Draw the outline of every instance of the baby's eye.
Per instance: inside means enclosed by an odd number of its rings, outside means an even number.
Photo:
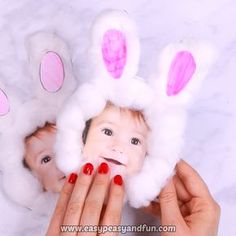
[[[132,138],[131,140],[131,144],[136,145],[141,144],[140,140],[137,138]]]
[[[113,132],[111,129],[105,128],[103,129],[102,130],[102,131],[105,135],[110,136],[112,136]]]
[[[46,156],[41,159],[41,164],[44,164],[49,162],[52,158],[50,156]]]

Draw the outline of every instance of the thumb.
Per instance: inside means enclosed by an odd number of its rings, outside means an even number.
[[[164,225],[176,225],[177,221],[178,223],[182,222],[182,224],[184,220],[181,214],[178,204],[177,196],[174,184],[172,178],[168,183],[163,189],[160,194],[159,198],[160,202],[161,216],[161,224]]]

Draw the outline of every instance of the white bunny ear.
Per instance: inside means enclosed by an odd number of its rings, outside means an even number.
[[[196,63],[192,54],[188,51],[178,51],[172,61],[170,67],[168,74],[168,79],[167,83],[166,94],[169,96],[174,96],[178,94],[183,91],[185,87],[191,79],[193,76],[196,70]]]
[[[14,121],[16,112],[20,109],[20,101],[21,103],[20,95],[23,95],[19,92],[17,95],[17,90],[11,86],[10,90],[9,87],[4,85],[5,84],[0,83],[0,133],[3,132],[5,132],[8,128],[12,126],[12,124]]]
[[[26,206],[30,206],[42,189],[40,185],[39,181],[35,180],[35,177],[25,169],[22,162],[25,154],[25,137],[33,133],[39,127],[43,127],[46,122],[54,123],[57,119],[58,113],[65,101],[71,94],[75,88],[75,81],[72,72],[72,68],[69,55],[68,50],[64,42],[54,34],[37,33],[29,37],[27,44],[29,56],[29,63],[32,80],[35,88],[31,92],[31,97],[27,96],[20,96],[20,90],[13,91],[13,89],[7,92],[10,103],[11,109],[9,113],[2,118],[7,117],[8,128],[3,131],[0,137],[0,144],[1,148],[0,157],[1,161],[0,164],[4,174],[3,181],[3,186],[5,191],[11,199]],[[17,188],[11,183],[18,183]],[[10,143],[14,148],[9,147]],[[19,97],[20,99],[15,99]],[[18,101],[18,106],[16,105]],[[2,127],[7,127],[3,125]]]
[[[71,98],[66,106],[59,116],[57,125],[58,129],[56,146],[57,150],[57,165],[66,173],[73,171],[81,165],[82,158],[80,154],[83,146],[82,135],[86,120],[94,117],[102,111],[108,101],[120,107],[125,107],[142,110],[148,104],[152,101],[152,91],[146,83],[146,82],[136,76],[139,61],[140,47],[135,24],[124,11],[112,10],[103,12],[94,22],[91,33],[91,41],[89,51],[90,60],[93,64],[93,72],[92,79],[79,87]]]
[[[207,43],[193,41],[192,39],[188,41],[184,41],[180,43],[168,45],[163,51],[161,55],[158,67],[157,73],[152,76],[149,82],[154,88],[158,98],[161,103],[165,103],[166,106],[169,103],[177,105],[186,105],[192,99],[194,95],[197,91],[202,81],[206,75],[210,67],[214,62],[217,55],[215,51],[212,46]]]
[[[39,99],[48,103],[52,102],[59,102],[65,99],[65,95],[70,93],[74,90],[75,86],[75,80],[73,76],[71,62],[70,58],[69,51],[66,45],[57,35],[50,33],[44,33],[41,32],[31,35],[26,43],[26,46],[28,50],[29,58],[29,65],[32,79],[33,79],[35,90],[35,97],[39,98]]]
[[[155,93],[155,100],[146,111],[146,117],[150,130],[148,156],[145,161],[142,171],[136,176],[131,178],[128,184],[127,191],[131,205],[135,207],[146,206],[156,197],[167,180],[174,173],[174,168],[180,157],[184,144],[184,135],[187,113],[187,108],[194,95],[216,57],[216,53],[210,45],[190,41],[177,44],[172,44],[165,48],[161,56],[158,73],[153,75],[149,81]],[[140,182],[145,186],[142,190],[142,194],[140,194]]]
[[[140,46],[139,41],[137,36],[137,32],[135,23],[130,19],[125,11],[112,10],[106,11],[97,17],[92,28],[90,55],[95,68],[95,76],[100,78],[104,80],[104,78],[113,79],[121,79],[134,77],[137,73],[140,54]]]

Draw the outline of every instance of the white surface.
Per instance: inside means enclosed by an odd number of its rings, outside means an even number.
[[[54,31],[66,41],[70,47],[75,73],[78,78],[86,75],[86,64],[85,51],[87,44],[88,30],[94,17],[103,9],[114,8],[127,10],[136,21],[140,30],[142,53],[141,58],[140,75],[146,77],[154,68],[156,56],[162,47],[169,43],[178,41],[190,37],[209,41],[214,44],[219,51],[219,58],[206,79],[195,103],[189,111],[189,120],[186,132],[186,146],[183,158],[190,162],[200,173],[208,185],[216,200],[220,203],[222,210],[219,235],[235,236],[234,222],[236,215],[236,147],[235,143],[236,137],[236,101],[234,93],[235,86],[236,46],[236,37],[235,22],[236,2],[232,0],[183,0],[177,1],[165,0],[121,0],[117,1],[113,0],[74,0],[68,1],[64,0],[40,1],[28,0],[15,1],[0,1],[0,79],[10,84],[16,83],[27,91],[27,84],[26,79],[28,75],[27,64],[27,55],[24,46],[26,36],[39,30]],[[16,235],[16,230],[23,227],[20,223],[21,214],[25,214],[24,210],[11,206],[1,193],[0,198],[0,235]],[[133,213],[127,213],[131,218]]]

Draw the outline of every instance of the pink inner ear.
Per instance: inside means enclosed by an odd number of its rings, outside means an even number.
[[[194,59],[191,53],[187,51],[181,51],[176,54],[176,55],[171,64],[170,69],[168,74],[167,95],[170,96],[177,95],[185,87],[192,77],[196,69],[196,64]]]
[[[40,74],[40,80],[42,84],[43,88],[49,92],[56,92],[62,87],[64,80],[64,70],[63,63],[60,57],[57,53],[50,51],[43,56],[43,57],[41,61]]]
[[[5,93],[0,89],[0,114],[1,116],[5,115],[9,112],[10,108],[9,102],[7,97]]]
[[[115,29],[109,29],[104,35],[102,45],[102,53],[104,62],[106,66],[107,70],[112,76],[113,78],[118,79],[120,78],[123,72],[125,64],[126,64],[127,55],[126,40],[124,35],[122,32]]]

